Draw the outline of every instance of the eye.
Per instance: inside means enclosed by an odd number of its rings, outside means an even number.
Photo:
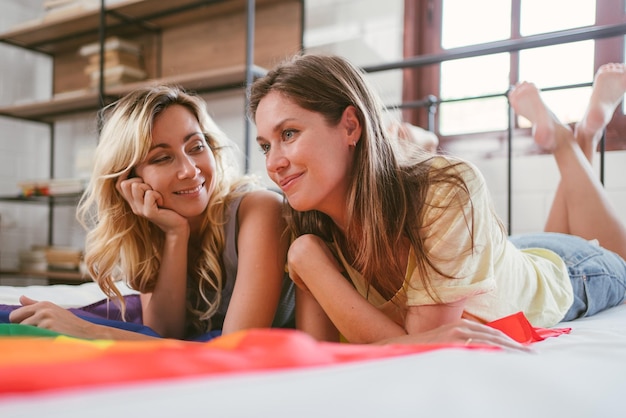
[[[200,153],[204,151],[207,147],[206,143],[203,142],[203,141],[199,141],[195,143],[190,147],[190,152],[193,153]]]
[[[286,141],[288,141],[294,138],[297,132],[295,129],[287,129],[282,132],[282,139]]]
[[[158,164],[166,162],[172,159],[171,158],[169,155],[158,155],[160,156],[156,156],[149,160],[149,163],[152,164]]]
[[[266,143],[264,144],[259,144],[259,148],[261,152],[265,155],[266,155],[269,153],[270,149],[270,145]]]

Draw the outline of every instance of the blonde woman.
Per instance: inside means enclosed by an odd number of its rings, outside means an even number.
[[[105,118],[96,154],[91,181],[78,209],[79,220],[88,228],[85,260],[90,274],[109,297],[124,301],[115,284],[121,280],[141,293],[141,314],[144,324],[161,337],[193,339],[213,331],[212,335],[252,328],[289,325],[293,309],[292,286],[284,273],[288,243],[279,195],[262,188],[250,178],[238,175],[232,154],[233,144],[208,115],[204,101],[175,87],[159,86],[136,90],[104,110]],[[142,334],[82,320],[71,313],[48,302],[38,302],[22,297],[22,306],[9,314],[12,322],[34,325],[78,337],[124,339],[146,337]]]

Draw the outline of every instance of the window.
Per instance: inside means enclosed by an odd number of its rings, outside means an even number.
[[[473,134],[490,135],[501,138],[508,125],[509,110],[505,94],[510,85],[522,80],[532,81],[544,92],[543,97],[560,119],[566,122],[575,122],[581,118],[590,94],[595,69],[607,62],[624,62],[624,37],[620,36],[606,39],[580,41],[466,58],[446,60],[440,63],[426,65],[410,71],[408,78],[415,77],[413,91],[405,92],[404,101],[418,100],[429,95],[435,95],[439,100],[434,129],[445,147],[446,141],[471,139]],[[626,22],[624,6],[612,0],[428,0],[424,2],[406,0],[405,8],[414,7],[412,11],[423,29],[405,38],[406,55],[415,56],[468,50],[477,45],[483,47],[527,37],[539,37],[552,32],[597,26],[620,24]],[[411,110],[404,117],[423,126],[426,121],[421,110]],[[517,128],[528,128],[528,122],[521,118],[516,123]]]

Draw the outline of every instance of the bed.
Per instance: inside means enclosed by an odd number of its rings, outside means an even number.
[[[0,417],[32,417],[191,416],[243,417],[248,416],[295,417],[348,416],[370,417],[393,416],[492,417],[610,417],[626,415],[626,305],[622,304],[592,317],[558,325],[557,330],[572,330],[533,344],[534,352],[530,354],[496,350],[478,346],[398,346],[376,347],[316,343],[296,331],[277,330],[278,334],[247,332],[217,340],[207,351],[198,351],[204,344],[182,342],[162,343],[153,351],[147,342],[129,344],[113,359],[110,354],[118,342],[89,342],[58,337],[64,348],[51,344],[52,337],[0,337]],[[88,305],[102,296],[93,282],[77,286],[36,286],[22,287],[0,286],[0,303],[11,304],[22,294],[41,299],[48,299],[67,307]],[[81,356],[107,357],[111,364],[129,363],[142,373],[190,363],[192,370],[170,377],[164,375],[121,380],[113,375],[99,382],[74,380],[72,384],[49,384],[73,375],[89,376],[104,375],[113,368],[96,359],[93,367],[81,367]],[[214,354],[236,356],[242,367],[199,371],[193,366],[196,356],[210,357],[213,363],[222,364]],[[7,382],[13,359],[30,355],[35,360],[14,386]],[[15,349],[9,342],[28,341],[31,352]],[[235,344],[245,346],[246,351],[235,352]],[[26,384],[30,390],[17,390],[20,384]],[[291,354],[299,359],[292,362]]]

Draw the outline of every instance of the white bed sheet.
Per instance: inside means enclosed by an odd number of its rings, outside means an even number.
[[[53,285],[11,286],[0,286],[0,304],[11,305],[19,305],[19,297],[25,295],[36,300],[48,300],[66,308],[73,308],[86,306],[107,298],[95,282],[87,282],[76,285]],[[129,288],[124,282],[119,282],[116,284],[122,295],[139,293]]]
[[[0,417],[110,417],[114,416],[171,417],[207,416],[220,417],[389,417],[393,416],[422,417],[548,417],[589,418],[626,416],[626,305],[621,305],[595,316],[559,325],[573,328],[571,333],[534,344],[535,354],[455,349],[447,349],[396,358],[306,369],[187,379],[22,396],[0,397]]]

